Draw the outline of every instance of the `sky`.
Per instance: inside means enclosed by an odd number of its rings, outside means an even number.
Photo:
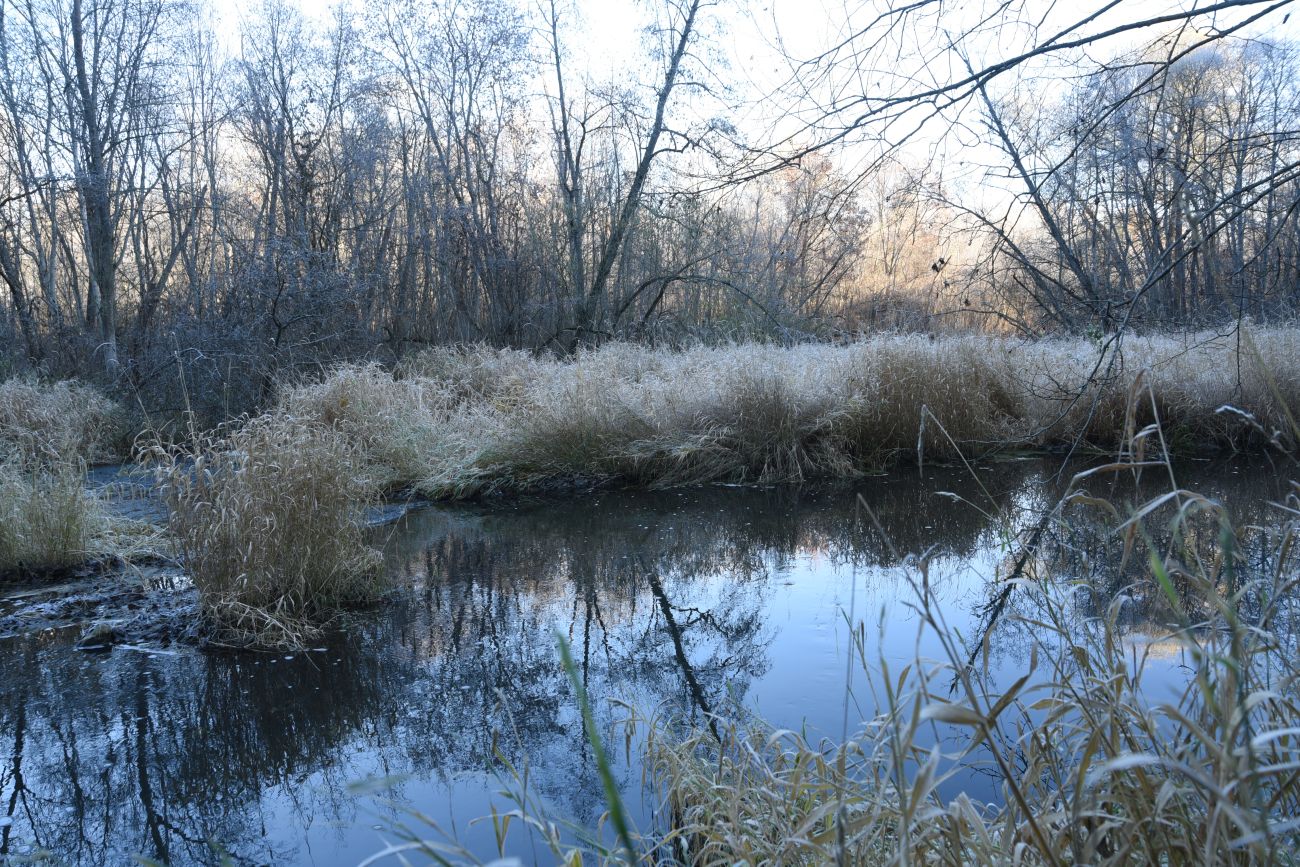
[[[849,31],[875,17],[881,8],[905,5],[899,0],[718,0],[705,12],[715,53],[710,60],[722,60],[727,67],[724,74],[742,91],[757,95],[766,94],[793,74],[792,59],[813,58]],[[652,22],[657,0],[560,0],[571,7],[570,23],[579,25],[569,39],[575,58],[594,78],[618,79],[639,77],[646,70],[643,31]],[[1078,18],[1080,14],[1111,4],[1112,0],[1026,0],[1014,3],[1045,32]],[[1120,0],[1090,28],[1098,31],[1152,14],[1214,4],[1222,0]],[[967,41],[976,56],[1006,55],[1023,49],[1027,32],[1014,21],[994,20],[983,30],[1003,34],[1000,40],[989,36]],[[219,35],[231,47],[237,44],[240,22],[260,3],[256,0],[210,0]],[[955,33],[967,29],[987,8],[999,5],[999,0],[969,0],[942,4],[943,14],[931,22],[936,28]],[[1252,32],[1300,41],[1300,14],[1283,22],[1284,9]],[[289,0],[308,16],[324,23],[339,0]],[[914,52],[933,51],[942,36],[930,29],[921,34]],[[504,0],[524,10],[540,6],[543,0]],[[1216,19],[1223,24],[1242,14],[1225,11]],[[366,0],[342,0],[363,10]],[[1122,42],[1110,41],[1105,51],[1122,47]],[[1149,31],[1128,39],[1130,43],[1150,35]],[[1300,12],[1300,0],[1292,2]],[[898,61],[906,68],[908,58]]]
[[[787,100],[771,95],[795,80],[813,87],[822,103],[898,85],[903,76],[933,82],[966,72],[954,54],[943,49],[945,35],[977,29],[980,35],[963,43],[975,66],[1025,50],[1034,27],[1037,33],[1055,32],[1087,12],[1106,6],[1110,0],[1012,0],[1019,18],[996,17],[981,21],[984,11],[1004,6],[996,0],[948,2],[896,47],[895,62],[866,74],[838,72],[817,77],[795,62],[816,56],[874,18],[882,8],[903,5],[901,0],[720,0],[705,10],[707,18],[700,47],[717,77],[710,84],[731,86],[726,107],[680,93],[674,111],[701,118],[719,110],[749,140],[777,141],[792,135],[798,144],[811,140]],[[662,0],[559,0],[568,10],[570,62],[594,81],[650,83],[657,68],[646,61],[645,32]],[[973,126],[957,127],[931,123],[900,152],[916,162],[942,166],[946,182],[996,188],[987,178],[987,166],[1001,160]],[[1011,96],[1048,100],[1061,91],[1068,68],[1048,62],[1002,77],[994,87]],[[1088,26],[1094,33],[1156,14],[1210,5],[1221,0],[1120,0]],[[218,35],[232,49],[237,46],[240,22],[255,5],[247,0],[211,0]],[[1285,8],[1250,30],[1252,34],[1300,41],[1300,14],[1284,20]],[[867,165],[880,144],[861,137],[840,148],[836,158],[842,166]],[[1091,52],[1096,59],[1153,38],[1160,31],[1149,30],[1112,40]],[[293,0],[308,17],[327,22],[336,0]],[[1224,26],[1241,17],[1241,11],[1220,13],[1215,22]],[[508,0],[520,8],[536,10],[544,0]],[[536,86],[549,92],[552,84],[540,75]],[[344,0],[362,7],[364,0]],[[1300,0],[1290,3],[1300,13]]]

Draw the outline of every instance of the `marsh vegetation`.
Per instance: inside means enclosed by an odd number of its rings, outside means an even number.
[[[896,465],[1020,450],[1060,450],[1109,455],[1158,417],[1173,448],[1193,452],[1294,448],[1294,427],[1288,410],[1300,397],[1300,337],[1283,327],[1227,337],[1213,333],[1129,338],[1115,359],[1087,340],[1063,338],[1028,341],[992,337],[887,335],[840,345],[781,346],[741,344],[668,351],[617,342],[564,359],[537,359],[522,353],[477,347],[423,352],[389,373],[373,366],[337,368],[317,383],[286,390],[273,413],[332,426],[354,442],[386,482],[434,497],[461,497],[499,491],[610,483],[662,486],[709,482],[773,483],[850,478]]]
[[[901,465],[1048,450],[1079,455],[1123,454],[1149,425],[1158,423],[1161,438],[1139,437],[1143,445],[1191,455],[1236,450],[1288,453],[1296,447],[1296,426],[1289,407],[1300,404],[1300,340],[1291,328],[1257,329],[1230,339],[1211,333],[1130,338],[1116,359],[1085,339],[883,336],[843,345],[779,346],[743,344],[672,351],[615,343],[557,360],[479,346],[425,351],[390,371],[375,364],[341,366],[312,381],[285,384],[267,412],[168,444],[156,430],[137,442],[159,478],[169,513],[168,538],[185,563],[215,631],[257,642],[301,647],[313,621],[383,593],[363,530],[365,508],[385,496],[446,499],[615,485],[659,487],[716,482],[762,484],[848,480]],[[103,549],[110,521],[81,480],[86,462],[104,455],[117,409],[82,386],[12,384],[7,391],[28,416],[10,410],[3,429],[9,452],[1,489],[11,516],[3,541],[9,569],[74,565]]]
[[[80,566],[90,560],[115,555],[113,541],[121,545],[127,540],[113,537],[114,525],[92,494],[86,490],[85,473],[88,463],[111,456],[116,448],[121,424],[119,409],[96,389],[66,381],[47,386],[15,379],[0,383],[0,575],[21,572],[40,574]]]
[[[1026,0],[806,3],[584,0],[380,0],[322,11],[309,2],[267,0],[234,16],[225,0],[0,0],[0,750],[0,861],[158,864],[524,860],[662,864],[1277,864],[1300,847],[1296,628],[1300,424],[1300,68],[1293,0],[1046,4]],[[365,777],[380,819],[358,819]]]
[[[811,532],[853,566],[838,659],[819,728],[758,718],[735,690],[737,675],[763,680],[766,606],[750,610],[712,582],[760,580],[774,565],[717,539],[684,537],[649,567],[640,546],[598,524],[558,549],[524,540],[529,656],[500,670],[497,677],[540,677],[557,696],[569,691],[553,664],[554,592],[587,615],[580,653],[565,664],[583,713],[573,721],[600,769],[579,813],[532,789],[533,748],[522,742],[507,755],[494,745],[526,706],[545,717],[532,693],[513,706],[500,691],[479,705],[491,735],[473,754],[497,767],[518,827],[493,819],[502,855],[529,839],[558,859],[772,863],[1004,862],[1008,850],[1025,863],[1273,863],[1297,843],[1293,799],[1300,768],[1294,747],[1297,489],[1277,487],[1272,514],[1241,523],[1226,503],[1181,486],[1174,460],[1245,451],[1283,462],[1263,471],[1278,486],[1300,435],[1290,409],[1300,392],[1295,332],[1275,327],[1223,338],[1211,333],[1130,338],[1114,365],[1092,341],[889,335],[843,345],[729,345],[672,351],[615,343],[558,360],[478,346],[425,351],[395,368],[347,365],[283,386],[266,413],[170,441],[154,430],[136,441],[165,507],[165,529],[131,530],[85,482],[86,464],[120,449],[122,410],[83,385],[6,383],[3,548],[10,573],[48,576],[94,558],[169,551],[193,597],[194,627],[169,634],[215,646],[324,652],[372,616],[356,605],[423,592],[469,552],[429,549],[412,573],[388,533],[367,525],[367,509],[390,497],[441,500],[455,528],[465,502],[487,517],[523,496],[565,496],[579,503],[606,489],[804,483],[855,505],[824,531],[795,512],[774,515],[769,530],[794,541]],[[404,807],[386,820],[391,841],[377,852],[477,861],[491,848]],[[655,625],[624,648],[633,684],[606,693],[598,724],[589,698],[592,624],[606,634],[642,609]],[[1058,488],[1046,483],[1024,500],[998,493],[999,461],[1035,453],[1101,463]],[[856,610],[858,563],[888,563],[894,610],[910,611],[912,656],[899,634]],[[938,465],[953,484],[910,513],[853,489]],[[970,548],[999,552],[970,586],[976,600],[956,607],[933,563],[969,556]],[[612,777],[609,745],[621,730],[629,763],[648,783],[649,810],[628,810],[636,789]],[[461,647],[464,616],[500,619],[499,602],[471,616],[458,601],[451,633],[420,652],[437,656]],[[528,572],[558,568],[579,586],[541,591]],[[945,510],[976,519],[964,542],[933,516]],[[78,644],[97,650],[122,639],[111,619]],[[20,636],[36,622],[21,603],[0,619]],[[1019,665],[1008,667],[1000,642],[1014,642]],[[644,668],[656,652],[672,662],[664,672]],[[591,580],[621,588],[603,603]],[[575,552],[595,546],[594,573]],[[702,578],[702,593],[667,583]],[[1154,694],[1151,670],[1172,694]],[[824,718],[842,708],[840,731]]]

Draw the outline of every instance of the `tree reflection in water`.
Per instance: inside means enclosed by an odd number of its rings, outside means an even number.
[[[135,853],[174,865],[212,862],[218,850],[237,864],[352,863],[379,847],[369,798],[348,787],[366,777],[400,777],[393,794],[436,817],[456,808],[462,795],[497,788],[489,773],[494,745],[515,762],[528,757],[538,791],[575,820],[591,820],[602,811],[600,787],[555,645],[556,631],[568,638],[603,727],[612,728],[619,715],[610,698],[669,710],[703,725],[710,711],[747,701],[758,684],[774,690],[772,672],[791,647],[843,644],[843,636],[813,630],[788,607],[801,581],[838,587],[825,604],[833,608],[856,573],[869,593],[898,578],[888,547],[858,519],[854,494],[860,490],[898,551],[942,550],[953,567],[996,560],[1006,537],[981,511],[934,494],[946,490],[1026,524],[1057,495],[1049,465],[1019,461],[981,471],[994,502],[964,473],[940,468],[869,480],[856,489],[817,490],[708,488],[656,493],[607,492],[577,500],[519,500],[475,507],[425,509],[382,531],[387,563],[401,590],[380,609],[356,614],[311,653],[208,655],[179,647],[88,656],[72,650],[73,634],[48,631],[0,640],[0,859],[46,849],[68,864],[127,864]],[[1073,574],[1116,574],[1103,527],[1082,520],[1054,542],[1055,566]],[[1215,471],[1214,484],[1239,504],[1239,518],[1267,525],[1264,500],[1278,495],[1267,471]],[[987,591],[974,584],[974,594],[955,593],[954,623],[972,616]],[[839,709],[842,694],[816,694],[805,684],[791,703]],[[618,766],[625,789],[635,791],[641,774],[634,757]],[[996,632],[994,644],[1014,654],[1016,629]],[[1117,587],[1098,583],[1098,600]]]

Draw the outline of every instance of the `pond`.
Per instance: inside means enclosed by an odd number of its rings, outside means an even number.
[[[307,653],[219,653],[147,640],[92,655],[74,647],[84,627],[22,617],[27,588],[0,588],[0,706],[0,861],[48,851],[57,864],[128,864],[137,855],[174,865],[213,863],[222,852],[235,864],[352,865],[382,848],[392,821],[416,809],[487,858],[495,852],[491,827],[471,820],[508,806],[492,751],[529,764],[532,790],[563,816],[591,823],[604,809],[601,786],[557,649],[557,634],[568,640],[615,761],[615,772],[641,828],[654,822],[635,749],[624,751],[618,701],[703,723],[706,712],[744,708],[775,724],[838,739],[872,710],[860,690],[846,709],[850,619],[866,623],[868,651],[899,662],[939,652],[932,636],[921,636],[901,553],[930,552],[930,586],[949,626],[970,637],[1028,527],[1064,488],[1058,463],[1028,459],[983,466],[977,479],[960,467],[913,468],[847,486],[804,488],[701,487],[659,492],[605,491],[564,498],[518,498],[468,506],[426,506],[375,529],[397,590],[385,604],[355,614]],[[1179,483],[1228,502],[1236,521],[1261,528],[1245,537],[1251,564],[1268,567],[1268,529],[1282,520],[1267,502],[1285,497],[1289,470],[1258,462],[1214,461],[1178,466]],[[1122,585],[1112,531],[1094,518],[1080,518],[1052,541],[1052,567],[1068,578],[1096,576],[1102,596]],[[996,624],[988,640],[994,681],[1019,674],[1026,662],[1024,629],[1009,622]],[[1138,498],[1130,486],[1107,477],[1092,485],[1120,502]],[[974,773],[959,782],[978,799],[996,797],[989,781]],[[1178,682],[1178,655],[1159,656],[1157,681]],[[151,573],[126,579],[164,593],[168,576]],[[1152,631],[1138,605],[1129,625],[1137,642]],[[516,835],[511,852],[527,862],[535,857],[525,837]]]

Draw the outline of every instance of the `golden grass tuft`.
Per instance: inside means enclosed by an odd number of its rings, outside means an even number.
[[[298,646],[343,606],[372,600],[382,591],[379,554],[364,543],[364,507],[373,500],[374,488],[357,446],[332,427],[280,414],[266,415],[180,449],[159,450],[167,500],[171,510],[169,528],[199,594],[202,609],[216,642],[239,645]]]
[[[121,434],[121,415],[119,407],[90,386],[70,381],[63,381],[47,385],[20,379],[11,379],[0,384],[0,456],[18,456],[27,461],[40,460],[46,462],[76,460],[92,463],[111,460],[116,457],[115,445]]]
[[[38,574],[75,567],[112,551],[111,539],[122,531],[121,522],[111,521],[97,498],[85,489],[85,464],[112,458],[121,429],[119,407],[89,386],[67,381],[50,384],[14,379],[0,383],[0,574]]]
[[[85,489],[84,473],[78,465],[66,461],[53,466],[28,467],[16,459],[0,463],[0,575],[15,573],[37,574],[77,566],[103,552],[101,542],[110,529],[110,522],[96,498]]]

